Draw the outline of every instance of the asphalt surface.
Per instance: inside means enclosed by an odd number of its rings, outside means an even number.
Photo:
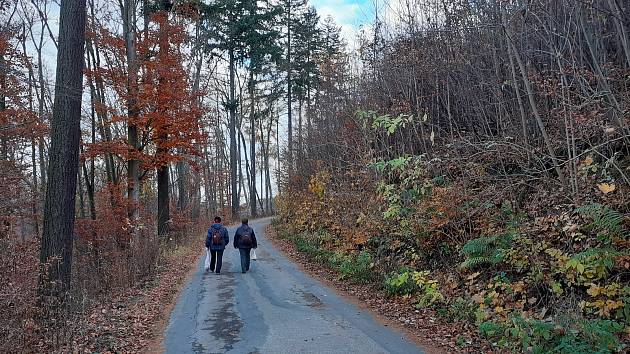
[[[267,241],[264,232],[271,219],[249,221],[255,231],[259,247],[257,251],[258,260],[252,261],[250,272],[241,275],[239,252],[230,245],[224,252],[222,274],[206,273],[203,268],[203,258],[199,264],[198,269],[179,297],[168,324],[163,345],[167,353],[261,353],[265,354],[302,353],[423,353],[418,347],[404,338],[403,334],[377,323],[369,313],[337,295],[323,284],[301,272],[297,266],[286,258]],[[235,228],[229,228],[231,242]]]

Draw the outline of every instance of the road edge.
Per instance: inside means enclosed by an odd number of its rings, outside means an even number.
[[[200,260],[205,254],[203,247],[197,248],[191,245],[190,248],[190,253],[181,258],[188,259],[194,256],[194,262],[190,262],[185,276],[180,278],[181,279],[176,285],[177,290],[172,293],[174,294],[162,308],[158,316],[159,320],[153,324],[153,336],[145,347],[141,352],[146,354],[165,353],[164,341],[165,337],[165,332],[169,324],[171,315],[176,305],[183,290],[190,281],[197,270],[197,265],[199,264]]]
[[[378,312],[375,308],[358,297],[329,278],[333,274],[331,270],[320,268],[320,272],[314,271],[312,267],[307,267],[315,264],[305,264],[304,258],[298,257],[299,253],[292,243],[279,237],[277,232],[273,225],[271,224],[266,227],[265,232],[268,241],[280,252],[288,259],[292,262],[304,273],[320,282],[336,294],[342,298],[349,301],[360,309],[368,312],[376,322],[386,327],[391,328],[403,334],[405,338],[417,345],[426,354],[440,354],[449,352],[432,344],[421,338],[419,334],[412,331],[391,318]]]

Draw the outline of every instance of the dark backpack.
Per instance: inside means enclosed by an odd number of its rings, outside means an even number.
[[[211,244],[217,246],[223,245],[222,244],[223,240],[219,230],[215,228],[212,228],[212,233]]]
[[[244,229],[240,239],[240,246],[244,248],[252,248],[253,246],[252,228],[247,228],[245,229]]]

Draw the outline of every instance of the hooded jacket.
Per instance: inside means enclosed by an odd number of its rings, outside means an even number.
[[[224,250],[229,243],[229,237],[227,229],[221,224],[215,223],[208,230],[206,239],[205,244],[206,248],[209,248],[214,251],[220,250]],[[222,238],[222,243],[219,245],[213,245],[212,240],[213,230],[218,230]]]
[[[243,248],[245,249],[250,247],[245,247],[241,244],[240,240],[243,234],[247,232],[251,232],[252,242],[252,247],[250,248],[257,248],[257,242],[256,237],[253,230],[250,226],[246,225],[242,225],[236,230],[234,238],[234,247],[237,248]]]

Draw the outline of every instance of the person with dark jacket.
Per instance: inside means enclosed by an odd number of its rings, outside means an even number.
[[[238,249],[240,253],[241,265],[242,273],[246,273],[250,267],[250,252],[252,248],[257,248],[257,242],[254,231],[248,224],[248,219],[242,219],[242,225],[236,230],[234,238],[234,247]]]
[[[222,266],[222,258],[225,248],[229,243],[229,238],[228,231],[221,223],[221,218],[217,216],[214,219],[214,223],[208,230],[208,231],[205,243],[206,248],[209,248],[211,255],[210,271],[215,271],[215,263],[216,265],[216,273],[219,274]]]

